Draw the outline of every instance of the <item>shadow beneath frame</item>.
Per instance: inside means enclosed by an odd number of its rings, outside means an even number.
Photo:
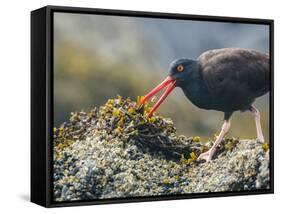
[[[30,196],[27,194],[22,194],[18,196],[21,200],[28,202],[30,201]]]

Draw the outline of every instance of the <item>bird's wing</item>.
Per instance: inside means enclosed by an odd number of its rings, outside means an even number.
[[[199,56],[198,60],[200,65],[201,71],[202,76],[210,92],[215,96],[227,96],[227,94],[235,95],[237,92],[237,96],[242,92],[247,92],[253,95],[253,98],[260,96],[266,93],[269,89],[269,55],[254,50],[235,48],[226,48],[224,49],[220,49],[208,51]]]

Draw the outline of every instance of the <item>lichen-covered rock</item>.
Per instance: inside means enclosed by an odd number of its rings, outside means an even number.
[[[213,160],[207,163],[198,163],[196,159],[200,153],[206,151],[211,146],[212,141],[206,143],[200,142],[200,137],[193,137],[177,136],[172,120],[156,115],[148,119],[146,115],[150,107],[146,105],[138,110],[137,104],[129,99],[122,99],[119,95],[118,99],[111,99],[103,106],[98,109],[94,109],[88,113],[81,112],[72,113],[70,120],[64,123],[59,127],[54,129],[54,197],[55,201],[88,200],[102,198],[108,198],[192,193],[197,192],[238,191],[269,188],[269,153],[268,146],[258,143],[254,140],[225,139]]]
[[[200,164],[200,167],[192,167],[189,174],[189,188],[190,192],[210,192],[233,191],[237,191],[261,189],[269,189],[269,152],[265,152],[261,144],[253,140],[241,140],[236,145],[231,152],[224,152],[218,155],[215,159],[208,163]]]

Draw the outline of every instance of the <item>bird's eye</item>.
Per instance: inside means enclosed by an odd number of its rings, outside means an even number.
[[[178,72],[182,72],[184,70],[184,66],[181,64],[177,66],[177,70]]]

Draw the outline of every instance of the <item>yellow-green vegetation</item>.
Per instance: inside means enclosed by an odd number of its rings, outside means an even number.
[[[148,112],[152,109],[151,108],[148,103],[149,102],[147,102],[142,105],[141,106],[141,102],[144,97],[145,96],[138,96],[137,98],[137,102],[136,102],[138,107],[140,108],[137,109],[138,113],[145,114],[150,113]]]
[[[68,147],[74,143],[74,140],[70,138],[68,138],[68,134],[65,129],[64,127],[59,127],[61,128],[57,129],[55,127],[53,128],[54,136],[56,139],[60,139],[60,143],[55,147],[58,149],[62,149],[66,147]]]
[[[63,155],[62,151],[66,148],[70,147],[74,142],[74,140],[73,139],[68,137],[68,131],[66,131],[64,127],[62,127],[58,128],[58,129],[54,127],[53,129],[54,143],[55,147],[54,148],[54,159],[61,158]],[[72,129],[68,130],[71,131],[72,131]]]
[[[262,147],[266,153],[268,151],[270,147],[269,148],[269,143],[266,143],[266,142],[262,144]]]
[[[156,120],[156,118],[154,117],[150,117],[149,120],[149,122],[154,123]]]
[[[88,113],[84,112],[75,112],[71,113],[70,119],[58,128],[54,127],[54,140],[56,148],[60,149],[72,145],[74,141],[84,139],[87,131],[90,132],[92,128],[100,127],[108,131],[117,136],[121,134],[125,134],[128,136],[137,135],[141,136],[143,141],[154,136],[156,137],[150,140],[157,139],[157,135],[164,131],[166,136],[170,133],[174,133],[175,129],[170,121],[166,120],[156,114],[148,119],[147,116],[151,108],[148,103],[146,103],[140,107],[140,101],[144,98],[141,96],[138,97],[136,103],[129,98],[124,99],[119,94],[116,99],[110,99],[102,106],[99,109],[95,108]],[[97,127],[92,126],[97,123]],[[185,139],[181,139],[182,142]]]
[[[228,151],[232,151],[232,150],[239,141],[240,140],[233,138],[229,138],[231,139],[226,139],[224,144],[224,148]]]
[[[131,116],[134,116],[132,115],[136,112],[134,108],[130,107],[128,110],[128,114]]]
[[[138,96],[137,99],[137,105],[140,106],[142,99],[143,101],[144,96]]]
[[[189,155],[189,158],[187,159],[185,159],[184,155],[181,156],[180,163],[185,164],[190,164],[196,162],[198,156],[197,155],[195,152],[191,152]]]
[[[192,141],[195,142],[200,142],[200,140],[201,140],[199,136],[196,136],[192,138]]]
[[[180,180],[181,176],[179,175],[175,175],[175,176],[168,178],[164,178],[162,182],[164,185],[171,185],[176,182]]]
[[[163,179],[163,184],[168,185],[172,183],[172,180],[168,178],[164,178],[166,179]]]
[[[208,148],[205,144],[202,144],[201,147],[201,152],[203,153],[208,151],[209,150],[209,146]]]

